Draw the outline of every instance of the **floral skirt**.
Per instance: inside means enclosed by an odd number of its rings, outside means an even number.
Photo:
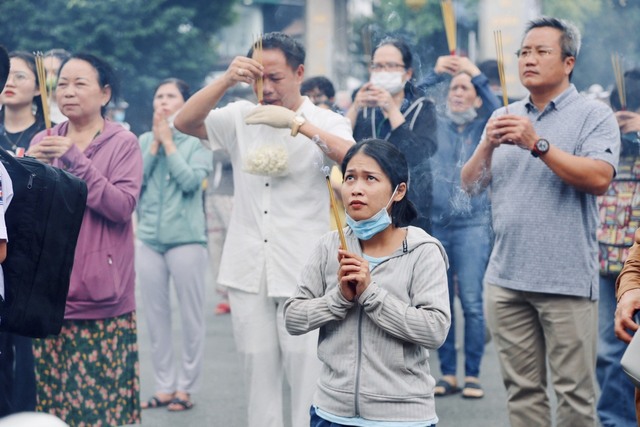
[[[36,411],[54,414],[72,426],[116,426],[140,423],[140,411],[139,392],[140,388],[136,317],[137,313],[133,312],[113,318],[93,320],[65,320],[60,335],[43,339],[33,339],[37,388],[37,402]]]

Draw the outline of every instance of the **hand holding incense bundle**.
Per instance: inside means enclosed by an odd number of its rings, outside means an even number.
[[[441,0],[441,5],[444,23],[448,46],[451,55],[455,55],[457,46],[456,45],[456,20],[455,16],[454,7],[452,0]]]
[[[337,227],[341,244],[341,248],[344,250],[348,250],[348,249],[343,229],[341,223],[334,192],[330,180],[330,169],[328,166],[324,166],[322,169],[325,175],[327,185],[330,197],[330,203],[331,207]]]
[[[262,41],[262,34],[259,34],[254,42],[254,55],[256,60],[262,65],[262,61],[263,59],[262,54],[263,50]],[[263,103],[263,86],[264,82],[261,74],[256,81],[256,88],[258,100],[258,103],[261,104]]]
[[[501,86],[503,100],[503,104],[507,110],[508,114],[508,100],[506,80],[505,76],[504,63],[504,56],[502,40],[501,31],[499,30],[494,30],[494,39],[496,51],[498,69]]]
[[[621,110],[625,111],[627,106],[626,101],[626,92],[624,74],[624,68],[622,59],[618,53],[614,52],[611,56],[612,63],[620,102]]]
[[[37,76],[39,83],[39,87],[40,93],[43,109],[43,113],[45,124],[47,130],[51,129],[51,125],[49,105],[49,95],[47,90],[46,79],[46,73],[43,60],[43,52],[36,52],[35,55],[36,66]]]

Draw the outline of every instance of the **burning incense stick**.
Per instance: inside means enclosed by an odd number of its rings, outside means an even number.
[[[262,65],[263,55],[262,34],[258,34],[254,43],[254,47],[255,57],[258,62]],[[258,98],[258,103],[263,104],[263,86],[264,82],[261,74],[256,81],[257,96]]]
[[[330,181],[330,167],[326,166],[322,168],[325,175],[326,181],[330,197],[330,201],[331,207],[334,217],[339,235],[342,250],[348,250],[348,249],[345,237],[340,218],[335,197],[334,191]]]
[[[624,75],[624,71],[623,60],[617,52],[613,52],[611,56],[612,63],[620,102],[621,110],[626,110],[627,105],[626,102],[626,92]]]
[[[452,0],[441,0],[441,5],[444,23],[448,46],[451,55],[456,55],[456,20],[455,16],[454,7]]]
[[[505,76],[504,63],[504,56],[502,38],[500,30],[494,30],[494,39],[496,51],[498,69],[502,92],[503,99],[503,103],[508,112],[508,100],[506,80]]]
[[[43,113],[45,124],[46,129],[51,129],[51,124],[49,106],[49,95],[47,91],[46,82],[46,73],[43,61],[43,52],[36,52],[35,55],[36,66],[37,76],[39,81],[39,85],[40,95],[42,103],[43,109]]]

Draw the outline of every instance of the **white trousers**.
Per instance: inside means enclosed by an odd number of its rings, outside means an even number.
[[[151,357],[154,369],[156,392],[167,393],[182,391],[189,393],[197,390],[197,381],[201,372],[204,354],[205,334],[204,309],[205,301],[205,274],[208,263],[208,253],[204,246],[197,244],[184,245],[173,248],[163,254],[157,252],[138,240],[136,246],[136,267],[151,345]],[[169,280],[172,277],[180,309],[182,340],[181,366],[176,370],[172,339],[172,319]]]
[[[287,379],[291,389],[291,425],[295,427],[310,425],[309,411],[321,367],[321,363],[317,357],[318,330],[299,336],[292,336],[285,330],[283,311],[285,298],[272,298],[267,296],[266,282],[263,277],[260,287],[260,292],[255,294],[229,288],[229,296],[235,341],[239,352],[243,356],[248,408],[248,427],[283,427],[283,379]]]

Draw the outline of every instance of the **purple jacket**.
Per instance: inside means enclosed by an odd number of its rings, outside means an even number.
[[[83,152],[73,145],[59,160],[54,161],[53,166],[60,167],[85,181],[88,188],[87,205],[78,239],[64,319],[99,319],[115,317],[135,310],[134,239],[132,217],[141,189],[143,165],[140,149],[135,135],[113,122],[105,121],[104,129]],[[68,122],[64,122],[52,128],[52,135],[67,135]],[[37,145],[46,134],[42,131],[33,138],[31,145]]]

